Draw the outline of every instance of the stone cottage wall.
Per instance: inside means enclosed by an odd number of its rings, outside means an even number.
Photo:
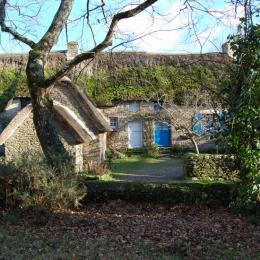
[[[22,125],[18,127],[11,137],[5,142],[5,157],[7,161],[9,161],[17,159],[24,155],[27,156],[44,156],[39,142],[37,136],[33,123],[33,114],[31,113],[28,118],[24,121]],[[61,139],[66,149],[69,153],[74,159],[76,164],[75,166],[75,170],[78,171],[82,170],[82,144],[74,145],[69,145],[61,136]],[[57,128],[58,132],[66,130],[63,129],[58,129]]]
[[[105,155],[107,144],[106,145],[107,139],[106,141],[107,134],[105,133],[98,135],[96,140],[94,140],[90,139],[83,144],[83,152],[84,168],[88,169],[89,168],[98,163],[101,163],[105,161]]]
[[[114,117],[118,118],[118,128],[116,129],[112,132],[108,133],[107,140],[107,144],[108,148],[113,149],[124,149],[128,148],[128,141],[129,140],[128,133],[128,122],[130,122],[136,120],[140,120],[144,123],[146,121],[142,118],[141,114],[153,111],[153,103],[147,102],[140,102],[140,111],[138,112],[133,112],[129,111],[129,104],[132,102],[122,102],[117,105],[113,107],[111,107],[103,108],[102,111],[106,117],[111,118],[109,117]],[[144,135],[144,130],[143,133],[143,140],[145,145],[148,141],[146,140],[148,135]]]
[[[118,117],[118,128],[114,131],[108,134],[107,140],[107,144],[108,148],[117,150],[120,149],[127,149],[129,140],[128,133],[128,122],[135,120],[141,120],[143,127],[143,141],[144,147],[149,147],[154,141],[154,121],[153,117],[154,109],[154,104],[151,102],[140,102],[140,111],[136,113],[129,111],[129,104],[132,102],[122,102],[117,105],[113,107],[103,108],[103,113],[108,117]],[[171,127],[171,143],[173,148],[180,150],[193,149],[193,145],[189,139],[185,138],[185,134],[180,131],[176,131],[175,126],[174,128],[174,121]],[[195,113],[194,108],[177,108],[177,112],[174,116],[177,120],[178,124],[187,125],[185,126],[190,127],[190,123]],[[196,139],[198,144],[201,151],[205,150],[214,149],[215,145],[213,140],[211,140],[209,136],[196,137]]]
[[[13,134],[5,143],[5,157],[7,161],[14,160],[21,157],[23,155],[29,155],[27,154],[42,156],[43,154],[40,144],[37,138],[36,132],[34,128],[33,121],[33,116],[31,113],[30,115],[24,122]]]

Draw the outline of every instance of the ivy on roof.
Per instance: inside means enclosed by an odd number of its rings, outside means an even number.
[[[92,97],[98,105],[111,105],[116,100],[145,100],[160,96],[167,95],[171,96],[173,100],[176,104],[183,104],[186,96],[193,96],[200,91],[202,93],[206,90],[216,91],[219,81],[217,73],[200,64],[194,64],[184,68],[175,66],[157,66],[153,68],[149,67],[134,67],[100,72],[98,75],[88,76],[83,74],[76,79],[77,83],[84,89],[88,96]]]
[[[162,65],[153,67],[135,66],[120,69],[104,70],[97,75],[89,76],[85,74],[81,74],[74,79],[78,85],[82,87],[88,96],[94,100],[97,104],[102,106],[107,105],[112,105],[114,101],[121,100],[145,100],[154,98],[160,96],[169,95],[176,104],[182,104],[187,96],[193,96],[197,93],[203,93],[205,90],[216,91],[220,82],[220,78],[223,79],[223,68],[219,67],[215,67],[215,69],[210,69],[206,66],[202,64],[193,64],[185,67],[171,66]],[[0,111],[2,111],[9,100],[14,96],[29,96],[25,72],[16,69],[4,68],[0,71]],[[48,70],[47,75],[53,74],[53,70]]]
[[[0,111],[2,111],[10,99],[15,96],[28,96],[29,94],[28,88],[27,85],[25,72],[16,69],[12,69],[3,68],[0,72]]]

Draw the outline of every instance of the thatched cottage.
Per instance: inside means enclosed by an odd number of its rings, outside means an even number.
[[[202,74],[208,70],[214,77],[215,82],[219,81],[226,75],[228,70],[226,66],[231,61],[228,46],[224,45],[222,52],[199,54],[162,54],[139,52],[126,52],[104,53],[99,54],[90,62],[84,62],[74,69],[68,77],[72,78],[80,71],[84,81],[79,82],[80,86],[96,103],[97,107],[93,106],[89,99],[84,96],[83,92],[71,82],[67,80],[58,83],[51,91],[54,98],[54,111],[57,116],[57,124],[65,123],[66,127],[60,128],[70,134],[63,138],[74,148],[75,158],[83,158],[83,163],[78,164],[84,166],[86,161],[99,161],[103,158],[106,145],[113,149],[124,148],[129,149],[146,147],[152,142],[161,147],[189,148],[193,147],[189,140],[175,129],[174,122],[167,124],[151,119],[152,115],[160,112],[160,105],[149,97],[159,90],[165,91],[158,80],[152,71],[158,68],[157,72],[163,71],[169,68],[173,70],[183,68],[164,81],[171,82],[167,89],[173,92],[177,83],[185,91],[193,88],[193,84],[198,84],[191,76],[184,85],[181,79],[174,80],[181,74],[197,73],[192,70],[197,63]],[[0,140],[6,147],[6,157],[11,158],[15,153],[18,154],[22,151],[11,145],[15,141],[14,136],[19,134],[19,129],[25,126],[24,122],[32,122],[32,112],[26,115],[26,119],[22,115],[26,110],[19,113],[2,134]],[[52,69],[59,67],[80,52],[75,42],[68,45],[68,51],[50,53],[46,63],[46,67]],[[13,68],[25,68],[27,58],[26,54],[20,55],[0,55],[0,66]],[[192,121],[194,117],[212,116],[212,107],[201,105],[194,114],[194,107],[190,107],[188,113],[179,107],[179,117],[184,118],[184,112],[190,115],[187,120]],[[208,135],[205,139],[202,135],[199,139],[200,149],[210,149],[214,147],[214,143]],[[201,133],[205,125],[197,124],[197,130]],[[149,113],[150,117],[148,121],[146,116],[139,116]],[[77,138],[73,137],[71,143],[68,136],[72,137],[76,133]],[[86,127],[84,128],[78,120],[83,121]],[[208,82],[201,82],[208,88]],[[19,115],[22,119],[15,123]],[[33,141],[29,149],[34,149]],[[176,98],[182,95],[176,92]],[[71,128],[72,120],[76,121]],[[73,96],[74,104],[70,103]],[[104,140],[107,132],[107,141]],[[29,147],[27,143],[24,147]],[[72,115],[76,116],[77,121]]]
[[[53,101],[53,112],[55,116],[54,124],[59,135],[66,149],[73,158],[76,171],[81,171],[90,164],[104,161],[105,157],[106,143],[106,135],[110,130],[109,124],[103,115],[94,105],[77,85],[73,84],[68,78],[64,78],[56,83],[49,91]],[[4,144],[5,148],[5,154],[6,160],[11,160],[17,158],[23,154],[43,154],[33,124],[33,109],[31,104],[27,104],[21,111],[17,113],[0,135],[0,145]]]

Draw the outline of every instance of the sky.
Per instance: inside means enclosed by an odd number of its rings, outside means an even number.
[[[134,17],[120,21],[116,31],[112,47],[113,51],[119,51],[123,50],[153,52],[170,53],[185,53],[214,52],[221,51],[221,45],[227,40],[227,36],[236,32],[237,27],[239,23],[239,18],[243,12],[242,8],[238,8],[236,13],[234,8],[231,4],[224,0],[198,1],[203,3],[203,5],[194,1],[192,9],[188,6],[183,4],[185,0],[158,0],[157,4]],[[133,3],[138,3],[143,2],[140,0],[106,0],[105,11],[107,20],[106,22],[100,8],[92,12],[89,19],[92,29],[95,35],[95,42],[93,39],[90,28],[87,23],[87,19],[78,19],[86,12],[86,1],[82,0],[75,0],[68,24],[67,29],[69,41],[77,41],[82,51],[86,51],[93,47],[103,39],[107,31],[112,15],[119,11],[126,10],[132,7],[126,4]],[[15,28],[22,34],[35,41],[39,40],[50,25],[54,15],[58,8],[60,0],[9,0],[10,7],[8,8],[6,20],[9,25]],[[9,34],[1,32],[0,39],[0,53],[15,53],[28,52],[29,48],[25,45],[14,40]],[[53,50],[66,50],[66,34],[64,29],[60,36],[58,43],[54,46]],[[94,8],[102,1],[98,0],[91,1],[90,9]]]

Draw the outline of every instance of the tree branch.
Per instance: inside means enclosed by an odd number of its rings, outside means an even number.
[[[70,15],[74,0],[61,0],[61,2],[59,8],[56,13],[52,22],[52,23],[47,31],[40,41],[37,44],[39,48],[40,49],[46,51],[50,51],[53,46],[57,41],[60,34],[66,23],[69,16]]]
[[[36,45],[35,44],[33,41],[22,35],[12,28],[6,25],[5,23],[6,11],[5,13],[6,0],[0,0],[0,21],[1,31],[9,33],[17,40],[18,40],[26,44],[32,48]]]
[[[115,31],[117,25],[120,20],[130,18],[137,15],[147,8],[159,0],[146,0],[146,1],[136,7],[131,9],[127,11],[121,12],[114,15],[108,31],[103,41],[96,46],[92,49],[87,52],[82,53],[78,55],[73,59],[65,65],[54,75],[45,81],[43,86],[41,87],[45,88],[49,87],[51,85],[57,80],[61,78],[70,70],[75,66],[81,62],[92,58],[98,53],[99,53],[108,47],[112,45],[113,35]]]

